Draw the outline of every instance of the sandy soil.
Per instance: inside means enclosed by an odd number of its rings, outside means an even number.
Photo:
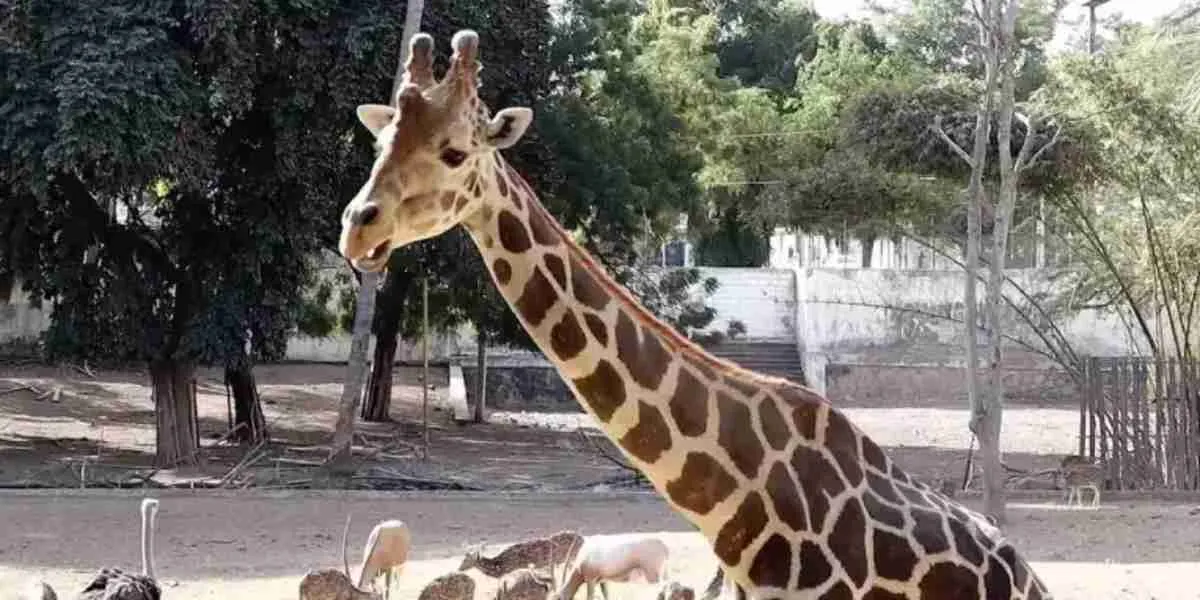
[[[339,566],[343,514],[352,513],[351,561],[355,561],[370,525],[383,518],[401,518],[411,525],[415,549],[393,597],[412,598],[431,578],[456,568],[466,546],[487,542],[491,551],[506,543],[571,527],[587,534],[652,534],[661,536],[672,549],[671,577],[702,588],[717,563],[701,538],[654,496],[643,494],[522,494],[518,495],[355,493],[318,492],[278,494],[244,491],[216,497],[211,494],[161,493],[157,556],[159,574],[169,598],[190,599],[295,598],[299,579],[308,568]],[[1008,533],[1061,599],[1200,599],[1193,583],[1200,579],[1200,536],[1196,535],[1200,509],[1179,505],[1115,503],[1100,508],[1067,510],[1045,505],[1013,505]],[[104,564],[137,568],[137,495],[89,492],[84,496],[5,494],[0,497],[0,591],[32,577],[43,577],[61,592],[79,589],[94,570]],[[621,584],[614,588],[619,599],[651,599],[655,588],[644,584]],[[495,583],[480,576],[478,597],[487,598]]]
[[[211,491],[149,490],[163,500],[157,558],[169,598],[295,598],[298,581],[307,569],[340,564],[339,538],[345,513],[354,515],[350,547],[360,548],[371,525],[382,518],[401,518],[414,527],[415,555],[401,582],[399,597],[412,597],[428,580],[457,566],[465,546],[485,542],[493,546],[570,527],[588,534],[656,533],[663,536],[674,552],[671,574],[696,587],[705,585],[716,563],[701,539],[654,495],[608,493],[625,474],[579,434],[593,424],[580,414],[492,413],[487,424],[456,426],[441,407],[446,384],[445,371],[432,372],[430,459],[416,460],[421,438],[419,369],[397,369],[393,423],[360,425],[364,469],[469,489],[492,490],[491,495],[479,493],[353,492],[267,489],[348,484],[316,480],[313,469],[295,463],[322,459],[333,423],[343,368],[325,365],[265,366],[256,370],[272,436],[269,456],[237,481],[251,489]],[[131,474],[152,472],[153,411],[143,374],[25,367],[0,371],[0,486],[39,484],[75,488],[130,481]],[[1013,505],[1008,531],[1061,598],[1200,598],[1200,591],[1180,581],[1200,581],[1200,512],[1193,505],[1129,501],[1112,495],[1099,510],[1068,510],[1049,504]],[[0,492],[0,593],[31,576],[45,577],[62,593],[78,589],[99,565],[137,566],[136,499],[143,491]],[[957,407],[848,408],[845,412],[911,472],[928,481],[962,477],[967,440],[965,412]],[[1006,412],[1004,443],[1009,465],[1036,470],[1052,466],[1076,445],[1077,414],[1071,409],[1016,405]],[[216,442],[228,428],[226,400],[219,372],[203,371],[199,380],[201,426],[208,464],[197,471],[158,471],[156,483],[179,483],[221,475],[245,455],[245,449]],[[653,597],[650,586],[629,584],[615,587],[619,600]],[[355,480],[348,485],[378,487],[379,480]],[[480,598],[489,597],[491,582],[480,580]],[[81,482],[79,464],[85,458],[90,464]]]

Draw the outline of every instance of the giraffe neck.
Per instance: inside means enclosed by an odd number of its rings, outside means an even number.
[[[754,486],[748,484],[768,471],[762,463],[772,448],[764,446],[752,420],[770,416],[767,435],[783,452],[790,437],[783,404],[755,395],[774,381],[717,359],[650,313],[563,230],[520,176],[497,155],[493,163],[484,162],[478,182],[483,201],[478,211],[464,221],[501,293],[537,345],[557,369],[583,408],[663,496],[710,539],[716,539]],[[818,413],[804,417],[816,425]]]

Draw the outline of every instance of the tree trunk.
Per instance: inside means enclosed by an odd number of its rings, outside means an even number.
[[[329,462],[334,466],[350,458],[356,405],[362,391],[367,366],[366,355],[369,344],[378,273],[364,273],[360,281],[350,354],[347,362],[346,377],[339,404],[339,414],[329,458]],[[411,38],[418,32],[424,5],[424,0],[408,0],[406,8],[406,13],[401,42],[399,63],[388,100],[389,105],[394,101],[396,91],[400,85]]]
[[[241,367],[226,367],[225,372],[225,385],[229,387],[232,393],[234,408],[234,421],[233,426],[236,431],[231,438],[241,442],[255,444],[266,440],[269,436],[260,398],[257,392],[256,384],[251,365],[247,362]]]
[[[360,416],[363,420],[371,422],[385,422],[389,420],[390,406],[392,395],[392,377],[403,311],[413,278],[412,273],[402,268],[392,268],[390,264],[382,287],[377,294],[374,332],[376,341],[371,368]]]
[[[977,293],[981,228],[981,209],[984,195],[983,176],[986,169],[991,120],[997,81],[996,55],[989,23],[980,23],[980,40],[984,59],[985,79],[983,93],[976,116],[971,164],[972,169],[967,194],[967,236],[965,254],[965,282],[964,289],[966,353],[966,385],[970,411],[969,429],[980,441],[980,452],[986,464],[985,436],[980,427],[986,409],[980,392],[978,369],[978,312]],[[990,18],[996,14],[997,0],[982,2],[983,14]]]
[[[351,456],[351,447],[354,432],[356,407],[366,376],[367,367],[366,356],[371,337],[371,323],[376,295],[375,285],[377,273],[364,273],[361,279],[356,305],[351,348],[346,370],[346,375],[339,403],[338,417],[328,462],[333,468],[346,467]]]
[[[188,363],[172,360],[152,361],[149,366],[156,419],[156,467],[170,468],[182,465],[198,465],[201,461],[196,397],[194,383],[195,367]]]
[[[875,240],[875,236],[872,234],[863,235],[861,242],[861,262],[862,268],[871,268],[872,264],[872,258]]]
[[[1026,140],[1015,164],[1012,156],[1011,135],[1015,109],[1015,24],[1019,9],[1019,0],[1004,2],[1004,11],[994,8],[993,31],[998,32],[998,40],[994,45],[999,78],[999,113],[997,122],[998,162],[1000,181],[998,196],[993,213],[992,246],[990,254],[986,309],[988,361],[988,394],[981,404],[981,410],[972,416],[972,428],[979,440],[980,454],[984,477],[984,512],[1002,525],[1006,519],[1005,479],[1000,442],[1004,396],[1002,376],[1002,330],[1001,311],[1009,229],[1016,202],[1021,164],[1027,157],[1029,142],[1034,134],[1031,124],[1027,127]]]
[[[390,405],[392,394],[392,381],[395,356],[398,345],[398,336],[395,332],[389,335],[377,335],[369,377],[360,416],[364,421],[373,422],[389,422]]]
[[[473,409],[473,421],[481,424],[484,420],[485,414],[487,367],[487,344],[486,337],[482,332],[477,335],[476,393]]]

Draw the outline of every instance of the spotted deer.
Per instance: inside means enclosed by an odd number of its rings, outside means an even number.
[[[550,536],[521,542],[510,545],[494,557],[483,556],[481,551],[471,551],[466,553],[458,570],[465,571],[474,568],[490,577],[498,578],[523,568],[531,567],[548,569],[552,580],[557,582],[556,565],[569,565],[584,542],[583,536],[573,531],[561,531]]]
[[[1067,489],[1067,493],[1064,501],[1067,506],[1071,506],[1074,500],[1079,506],[1083,506],[1083,490],[1087,489],[1093,492],[1090,505],[1094,507],[1099,505],[1101,493],[1100,488],[1105,480],[1104,468],[1102,463],[1079,455],[1069,455],[1064,457],[1060,463],[1059,472]]]

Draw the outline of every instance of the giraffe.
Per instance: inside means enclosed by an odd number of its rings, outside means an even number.
[[[824,598],[955,600],[966,598],[1051,599],[1043,582],[992,523],[910,477],[865,434],[819,394],[794,382],[759,374],[714,357],[648,312],[571,238],[499,152],[517,143],[533,120],[530,108],[512,106],[493,113],[478,99],[478,35],[465,29],[453,36],[451,62],[440,81],[433,73],[433,38],[423,33],[413,37],[401,87],[390,105],[366,104],[357,109],[358,120],[375,136],[376,157],[368,179],[342,212],[339,250],[359,271],[381,271],[392,250],[462,225],[477,246],[500,293],[583,407],[674,510],[694,525],[708,541],[726,577],[756,600]]]

